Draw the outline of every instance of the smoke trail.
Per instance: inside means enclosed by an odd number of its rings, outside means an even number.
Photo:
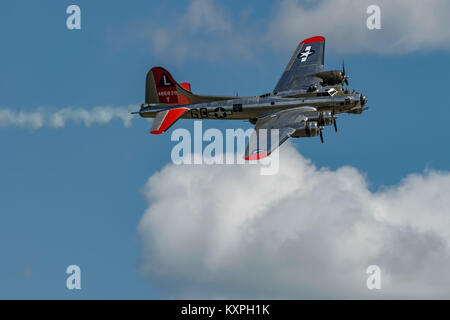
[[[46,108],[39,108],[35,111],[13,111],[10,109],[0,109],[0,128],[16,127],[25,128],[32,130],[36,130],[43,127],[60,128],[65,127],[66,123],[71,122],[78,124],[82,123],[87,127],[97,124],[106,124],[114,120],[121,120],[126,128],[131,125],[132,116],[129,111],[139,110],[139,106],[135,105],[130,105],[125,107],[100,106],[89,109],[67,107],[56,111]]]

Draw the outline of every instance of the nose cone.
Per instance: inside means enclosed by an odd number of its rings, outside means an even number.
[[[360,100],[361,106],[362,108],[367,102],[367,97],[365,95],[361,94],[360,96]]]

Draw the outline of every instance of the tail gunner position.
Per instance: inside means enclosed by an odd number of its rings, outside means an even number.
[[[344,84],[348,85],[348,77],[345,73],[344,64],[342,70],[324,71],[324,53],[325,39],[321,36],[316,36],[304,40],[299,44],[283,73],[274,90],[270,93],[252,97],[210,96],[193,94],[189,83],[177,83],[168,71],[161,67],[154,67],[148,73],[146,79],[146,91],[145,102],[138,113],[142,117],[155,118],[150,133],[159,134],[168,130],[179,118],[198,119],[246,119],[256,126],[245,152],[245,159],[250,160],[260,159],[268,155],[290,137],[311,137],[319,135],[323,144],[322,128],[333,124],[336,131],[336,114],[343,113],[350,113],[361,114],[367,101],[366,96],[361,93],[345,90]],[[270,129],[279,129],[279,140],[271,141]],[[261,129],[267,129],[260,132],[267,135],[263,146],[258,144],[259,133]]]

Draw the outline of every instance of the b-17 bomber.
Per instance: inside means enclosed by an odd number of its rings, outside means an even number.
[[[161,67],[153,67],[146,76],[145,100],[137,114],[145,118],[154,118],[151,130],[151,134],[160,134],[166,131],[180,118],[195,119],[249,120],[255,127],[248,144],[244,156],[246,160],[256,160],[266,157],[290,137],[310,137],[319,136],[323,144],[322,128],[333,125],[337,133],[336,117],[340,113],[360,114],[366,109],[367,97],[363,94],[346,88],[348,80],[343,63],[342,70],[334,70],[324,71],[324,56],[325,38],[321,36],[314,36],[300,42],[273,91],[262,95],[249,97],[217,96],[193,94],[189,83],[177,83],[169,72]],[[272,129],[278,129],[277,139],[273,139],[271,133]],[[261,144],[259,140],[266,140]]]

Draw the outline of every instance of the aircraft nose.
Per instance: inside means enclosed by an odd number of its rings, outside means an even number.
[[[361,106],[364,106],[367,102],[367,97],[365,95],[361,94],[360,99]]]

